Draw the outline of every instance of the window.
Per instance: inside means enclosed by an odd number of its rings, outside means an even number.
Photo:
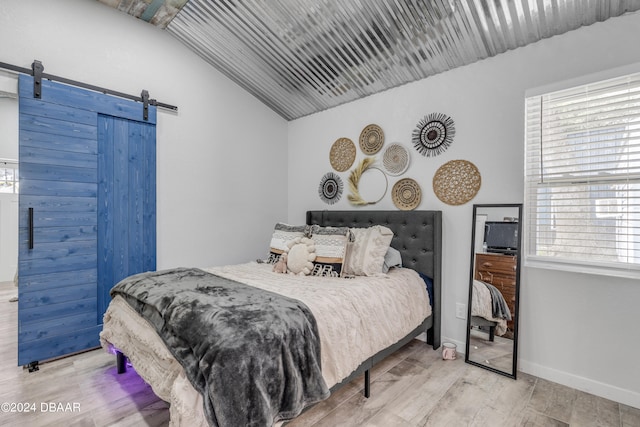
[[[0,193],[10,193],[17,194],[19,186],[18,169],[18,164],[16,161],[4,160],[0,160]]]
[[[557,268],[578,269],[596,269],[607,274],[640,274],[640,73],[526,98],[525,201],[525,233],[526,237],[525,254],[528,263],[544,262]]]

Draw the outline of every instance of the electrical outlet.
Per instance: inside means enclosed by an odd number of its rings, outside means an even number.
[[[467,312],[466,305],[462,303],[456,303],[456,317],[460,319],[466,319]]]

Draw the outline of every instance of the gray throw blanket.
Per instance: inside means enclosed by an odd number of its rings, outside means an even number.
[[[295,417],[306,407],[328,397],[329,393],[321,372],[320,344],[315,319],[309,309],[302,302],[214,275],[198,269],[185,269],[181,268],[135,275],[125,279],[112,288],[110,296],[120,295],[142,316],[150,322],[183,368],[192,384],[203,396],[206,417],[211,426],[269,426],[278,421]]]
[[[501,292],[494,286],[485,282],[481,282],[484,283],[490,292],[492,300],[492,316],[499,319],[512,320],[511,314],[508,306]]]

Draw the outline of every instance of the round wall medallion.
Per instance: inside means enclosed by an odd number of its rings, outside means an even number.
[[[441,166],[436,172],[433,179],[433,188],[436,195],[442,202],[451,205],[461,205],[473,199],[479,190],[481,185],[481,176],[476,166],[471,162],[464,160],[452,160]]]
[[[395,206],[401,210],[413,210],[420,204],[421,198],[421,190],[419,184],[414,180],[410,178],[404,178],[395,183],[392,189],[392,199]]]
[[[454,121],[447,115],[440,113],[431,113],[419,121],[416,128],[412,134],[412,141],[416,149],[424,156],[430,157],[438,155],[445,151],[451,144],[455,135]]]
[[[336,174],[332,172],[327,172],[322,178],[318,190],[319,196],[325,203],[329,204],[333,204],[340,200],[343,190],[343,183],[340,177]]]
[[[352,166],[356,156],[356,147],[352,140],[348,138],[338,138],[333,144],[330,150],[330,162],[332,167],[339,172],[343,172],[347,170]]]
[[[363,129],[360,135],[359,142],[360,147],[365,154],[370,155],[376,154],[382,147],[384,143],[384,133],[380,127],[374,124],[370,124]]]
[[[385,169],[388,174],[394,176],[400,175],[408,169],[410,157],[409,152],[402,144],[394,143],[386,147],[383,153],[383,158],[382,162]]]
[[[380,201],[386,194],[388,186],[388,181],[385,173],[377,167],[373,166],[375,162],[375,158],[371,157],[365,157],[360,163],[351,173],[349,177],[349,182],[350,194],[348,195],[348,199],[353,205],[360,206],[374,204]],[[382,194],[376,201],[367,201],[361,196],[359,186],[362,175],[369,170],[377,170],[384,179],[384,188],[381,192]]]

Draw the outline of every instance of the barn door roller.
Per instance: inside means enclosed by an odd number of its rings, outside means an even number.
[[[34,98],[40,99],[42,95],[42,74],[44,70],[44,66],[42,65],[41,61],[35,60],[32,64],[32,71],[34,79]]]
[[[146,122],[147,119],[148,121],[149,98],[149,94],[147,90],[142,90],[141,94],[141,98],[143,103],[143,118]]]

